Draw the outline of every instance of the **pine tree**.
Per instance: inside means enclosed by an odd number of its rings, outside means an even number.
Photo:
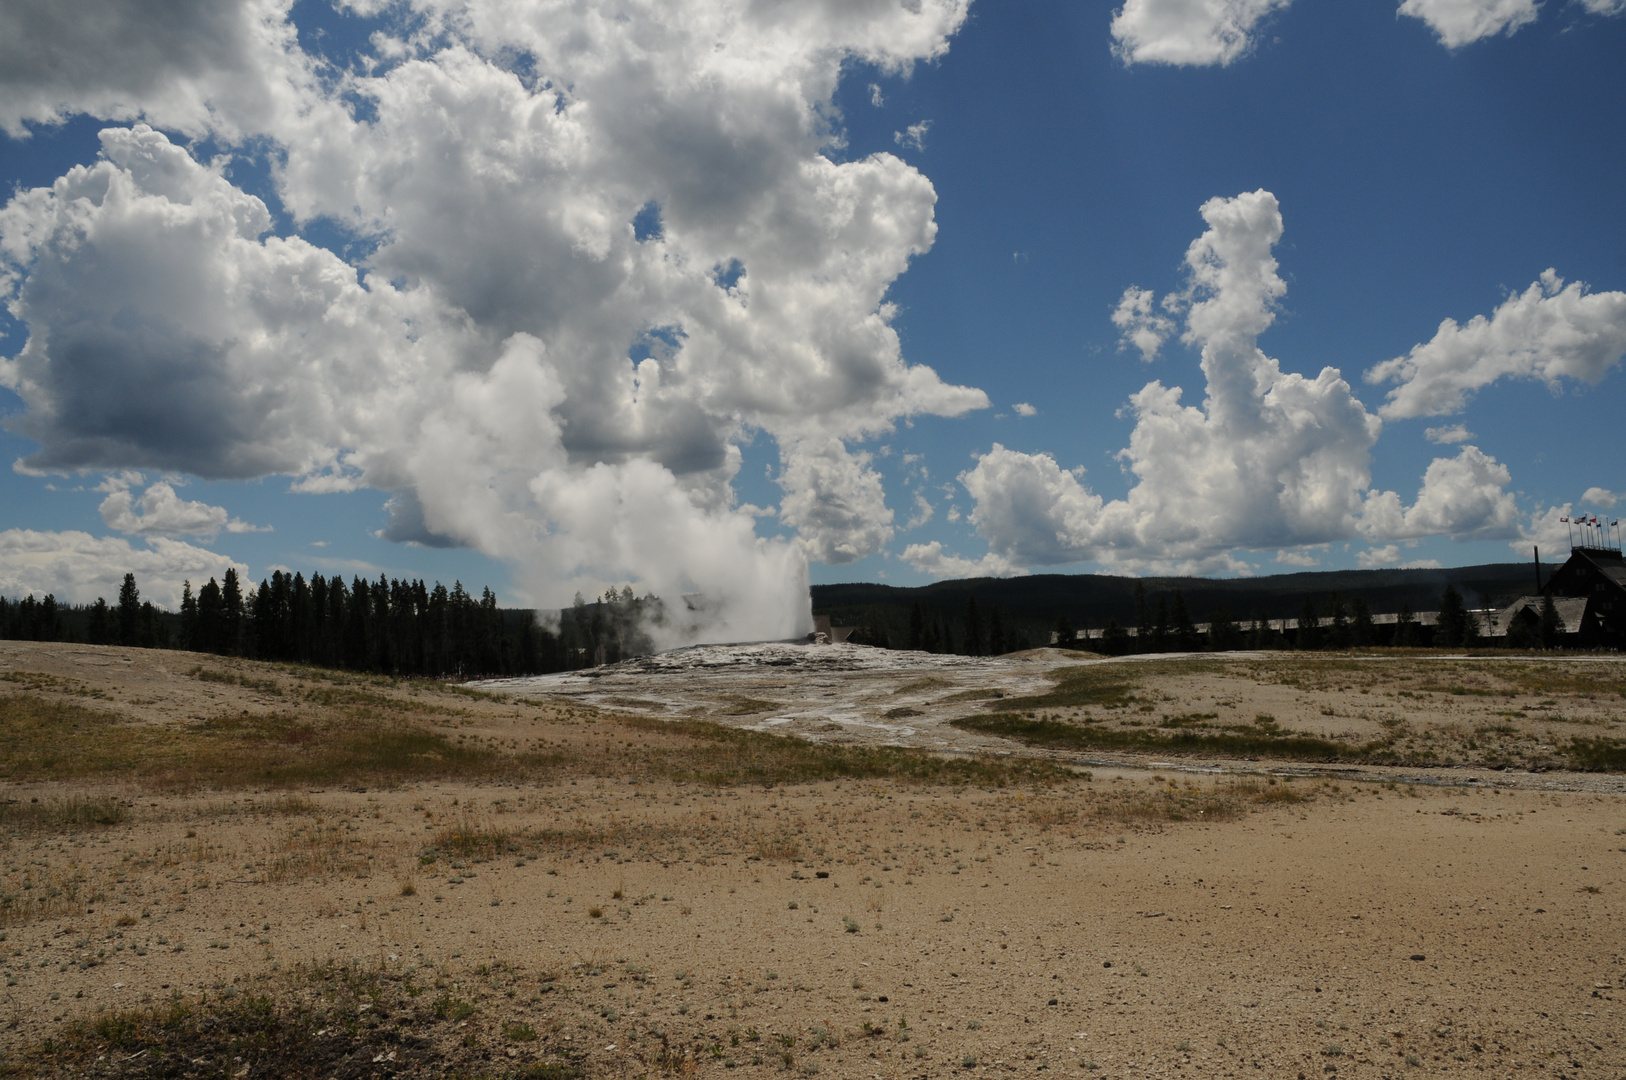
[[[1407,648],[1416,647],[1419,641],[1419,633],[1413,612],[1409,603],[1403,603],[1397,615],[1392,645],[1398,648]]]
[[[1312,597],[1306,596],[1302,607],[1295,645],[1296,649],[1305,650],[1317,648],[1319,640],[1319,618]]]
[[[312,658],[311,652],[313,611],[313,598],[311,589],[300,572],[295,572],[290,589],[288,623],[287,658],[302,663],[309,663]]]
[[[1365,597],[1358,596],[1351,602],[1352,616],[1350,631],[1350,640],[1353,647],[1369,647],[1375,642],[1375,630],[1371,611]]]
[[[228,567],[223,578],[221,588],[221,652],[227,655],[241,655],[243,643],[243,628],[246,614],[245,605],[240,582],[235,567]]]
[[[1003,618],[1001,608],[996,604],[991,611],[989,622],[989,654],[995,656],[1002,655],[1008,651]]]
[[[1064,612],[1058,616],[1055,626],[1056,644],[1059,648],[1072,650],[1078,648],[1076,631]]]
[[[1151,630],[1150,651],[1161,653],[1168,651],[1170,636],[1170,625],[1168,599],[1166,595],[1159,593],[1154,619]]]
[[[183,583],[183,591],[180,611],[181,637],[179,647],[185,650],[197,650],[197,603],[188,580]]]
[[[1176,648],[1182,651],[1193,651],[1196,647],[1196,635],[1195,628],[1189,615],[1187,604],[1182,589],[1177,588],[1174,593],[1172,608],[1171,622]]]
[[[58,641],[63,639],[63,630],[54,594],[48,593],[38,605],[36,629],[34,639],[40,641]]]
[[[1340,650],[1349,648],[1351,636],[1347,612],[1341,596],[1336,592],[1329,593],[1326,613],[1331,622],[1326,635],[1325,647],[1329,649]]]
[[[250,597],[248,603],[247,621],[249,629],[248,636],[250,647],[246,652],[258,659],[270,659],[275,656],[273,640],[274,634],[271,591],[269,583],[263,579],[258,588]]]
[[[87,642],[93,645],[107,645],[112,642],[115,630],[112,614],[104,598],[98,597],[90,609],[87,622]]]
[[[1144,581],[1136,580],[1133,592],[1136,614],[1136,628],[1137,632],[1136,651],[1152,651],[1153,626],[1147,600],[1147,592]]]
[[[371,657],[370,626],[371,592],[370,585],[358,576],[353,576],[343,618],[343,636],[342,653],[344,666],[356,670],[369,670]]]
[[[1551,649],[1558,646],[1563,635],[1563,628],[1551,595],[1544,595],[1540,614],[1539,631],[1539,643],[1543,649]]]
[[[224,603],[220,586],[212,576],[207,583],[199,589],[197,600],[197,620],[193,647],[196,651],[219,654],[226,651],[224,645]]]
[[[170,641],[168,632],[160,619],[158,609],[149,601],[145,601],[141,604],[139,620],[138,642],[142,648],[165,649],[170,648]]]
[[[920,602],[916,601],[912,608],[910,615],[909,649],[915,651],[926,651],[926,639],[927,635],[923,611]]]
[[[133,646],[137,644],[140,613],[140,594],[133,573],[125,573],[120,589],[117,610],[118,645]]]
[[[1465,607],[1461,594],[1454,585],[1448,584],[1441,597],[1436,626],[1434,643],[1436,647],[1460,647],[1468,642],[1470,617]]]
[[[967,602],[965,617],[964,654],[972,656],[982,656],[985,650],[982,618],[974,596],[969,596]]]

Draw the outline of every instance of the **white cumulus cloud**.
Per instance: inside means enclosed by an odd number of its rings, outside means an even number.
[[[1289,5],[1292,0],[1128,0],[1114,14],[1111,25],[1114,52],[1127,64],[1146,63],[1198,66],[1227,65],[1246,53],[1253,44],[1256,28],[1266,16]]]
[[[871,455],[850,453],[836,440],[832,439],[809,445],[798,445],[785,454],[785,465],[778,482],[787,490],[780,506],[780,520],[797,529],[812,559],[837,564],[852,562],[878,551],[893,538],[893,512],[885,505],[882,478],[871,466]]]
[[[1517,508],[1513,494],[1505,489],[1512,479],[1507,468],[1473,445],[1464,445],[1455,458],[1435,458],[1426,469],[1417,499],[1411,507],[1402,507],[1399,496],[1393,492],[1370,492],[1364,510],[1360,531],[1373,539],[1412,538],[1445,534],[1460,539],[1502,538],[1517,535]]]
[[[1257,191],[1208,201],[1200,210],[1208,228],[1187,251],[1189,282],[1177,305],[1185,311],[1184,341],[1200,348],[1207,393],[1201,405],[1186,405],[1180,388],[1153,381],[1129,399],[1135,426],[1120,457],[1136,480],[1125,498],[1106,501],[1047,453],[1028,454],[996,445],[959,478],[976,503],[970,519],[993,553],[1022,568],[1090,560],[1130,570],[1149,568],[1190,572],[1243,568],[1233,549],[1294,551],[1360,535],[1383,539],[1439,534],[1467,537],[1506,536],[1516,530],[1506,468],[1470,445],[1430,465],[1414,505],[1405,507],[1396,493],[1370,490],[1370,454],[1383,422],[1367,411],[1335,368],[1325,368],[1313,378],[1286,371],[1256,345],[1285,290],[1272,250],[1282,235],[1282,217],[1274,195]]]
[[[1548,559],[1554,557],[1570,545],[1572,538],[1572,526],[1566,521],[1572,517],[1572,504],[1567,503],[1543,508],[1535,512],[1520,524],[1518,537],[1509,542],[1509,547],[1521,557],[1530,557],[1532,546],[1548,549]]]
[[[1590,293],[1582,282],[1565,283],[1551,268],[1523,292],[1509,297],[1487,318],[1479,314],[1464,325],[1448,318],[1442,322],[1433,340],[1417,345],[1406,355],[1375,365],[1365,376],[1369,384],[1396,383],[1379,412],[1388,419],[1451,414],[1464,408],[1470,392],[1506,377],[1540,379],[1554,386],[1564,377],[1597,384],[1626,352],[1626,291]]]
[[[828,0],[792,5],[725,0],[579,5],[556,0],[420,0],[394,9],[411,32],[374,36],[374,56],[343,72],[304,54],[279,2],[220,4],[219,24],[194,56],[183,30],[174,56],[144,74],[93,33],[74,38],[84,70],[106,67],[104,84],[29,67],[13,83],[13,116],[47,120],[78,110],[270,144],[277,194],[300,225],[323,217],[352,232],[370,254],[354,265],[295,236],[276,236],[266,206],[156,130],[142,125],[104,130],[101,160],[74,167],[51,187],[19,192],[0,213],[1,282],[30,336],[0,372],[27,407],[8,424],[41,446],[21,467],[38,471],[134,469],[229,479],[284,474],[306,493],[372,487],[391,494],[387,537],[413,543],[468,545],[511,564],[527,600],[546,605],[625,579],[669,597],[703,593],[716,635],[789,636],[807,624],[805,558],[850,562],[891,541],[894,515],[861,443],[918,414],[953,416],[989,405],[981,390],[949,385],[903,357],[886,292],[935,238],[935,190],[922,173],[890,153],[838,164],[821,152],[840,140],[829,108],[845,63],[857,58],[894,72],[942,54],[966,15],[966,0]],[[761,433],[780,448],[781,518],[800,542],[762,541],[733,497],[742,443]],[[20,24],[25,39],[58,25],[42,17]],[[244,72],[238,88],[216,79],[215,69]]]
[[[222,555],[177,540],[151,538],[143,548],[119,537],[95,537],[80,531],[49,532],[13,528],[0,532],[0,596],[53,595],[60,601],[82,604],[91,603],[97,598],[116,599],[125,573],[134,573],[143,598],[171,611],[179,607],[183,582],[190,581],[195,589],[211,577],[221,578],[229,566],[246,578],[247,567]]]
[[[1441,567],[1437,559],[1425,559],[1403,560],[1400,545],[1389,544],[1357,552],[1356,557],[1358,565],[1366,569],[1393,567],[1403,569],[1433,569]]]
[[[994,553],[985,554],[981,559],[973,560],[946,553],[940,540],[923,544],[910,544],[905,549],[901,557],[917,571],[939,579],[948,578],[1007,577],[1024,575],[1026,571],[1012,565],[1009,561]]]
[[[1599,487],[1595,486],[1587,488],[1583,495],[1581,501],[1607,509],[1611,509],[1623,498],[1622,494]]]
[[[1462,423],[1448,426],[1430,427],[1425,430],[1425,436],[1431,442],[1442,445],[1449,445],[1465,442],[1476,437]]]
[[[119,121],[145,118],[192,135],[218,130],[232,135],[266,123],[276,110],[293,106],[300,88],[309,82],[309,65],[299,56],[293,28],[286,22],[289,0],[78,0],[70,5],[48,0],[10,0],[0,7],[0,129],[15,138],[27,135],[26,121],[51,124],[82,112]]]
[[[1403,0],[1398,14],[1422,19],[1436,34],[1445,47],[1456,48],[1501,33],[1511,34],[1536,19],[1538,12],[1537,0]]]
[[[183,536],[214,537],[223,529],[232,533],[270,531],[269,527],[256,526],[231,517],[224,508],[197,501],[181,499],[169,482],[157,481],[149,486],[138,499],[126,486],[111,490],[100,505],[99,510],[104,523],[113,530],[131,535],[172,537]]]
[[[908,126],[904,131],[894,132],[894,142],[900,146],[917,150],[925,150],[924,142],[932,121],[924,120]]]
[[[1144,361],[1149,362],[1155,359],[1163,344],[1175,331],[1176,325],[1173,319],[1157,311],[1154,290],[1130,286],[1124,293],[1110,319],[1121,332],[1120,348],[1132,346],[1139,350]]]
[[[1031,417],[1037,414],[1037,408],[1030,403],[1022,402],[1014,404],[1013,409],[1019,416],[1026,417]]]

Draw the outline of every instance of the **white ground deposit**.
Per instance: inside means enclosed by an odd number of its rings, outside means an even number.
[[[987,700],[1045,692],[1054,683],[1050,675],[1069,655],[1051,649],[993,659],[878,649],[845,644],[758,643],[737,645],[702,645],[573,672],[471,683],[482,690],[526,696],[573,699],[597,708],[673,718],[702,717],[749,729],[796,735],[818,742],[879,744],[962,751],[1012,750],[1012,743],[954,729],[947,721],[981,710]]]

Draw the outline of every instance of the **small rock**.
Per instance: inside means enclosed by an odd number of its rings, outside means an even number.
[[[1424,954],[1418,953],[1420,954],[1412,954],[1410,957],[1411,960],[1416,961],[1423,961],[1427,958]]]

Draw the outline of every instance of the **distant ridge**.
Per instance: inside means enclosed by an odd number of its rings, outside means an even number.
[[[895,639],[907,632],[909,613],[918,602],[928,617],[959,618],[973,596],[985,616],[997,604],[1009,626],[1040,642],[1060,617],[1079,629],[1103,627],[1110,618],[1127,627],[1136,623],[1135,587],[1143,584],[1150,604],[1181,590],[1192,620],[1206,621],[1223,612],[1235,619],[1299,617],[1307,596],[1320,608],[1334,591],[1347,600],[1363,596],[1374,613],[1395,612],[1407,604],[1414,610],[1434,610],[1446,585],[1456,585],[1469,607],[1500,606],[1536,591],[1534,562],[1439,568],[1309,571],[1249,578],[1157,577],[1137,578],[1089,574],[946,580],[914,588],[871,583],[816,585],[811,588],[814,613],[832,616],[835,623],[863,624],[881,615]],[[1560,564],[1544,562],[1541,572],[1544,583]]]

